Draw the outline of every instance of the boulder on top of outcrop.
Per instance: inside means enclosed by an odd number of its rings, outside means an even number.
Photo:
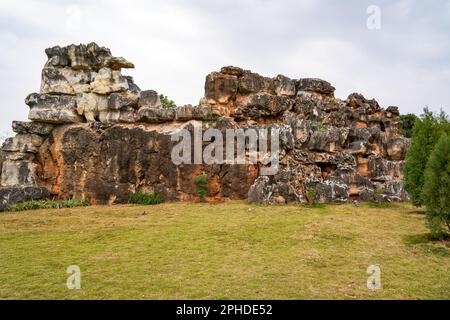
[[[25,103],[30,107],[29,115],[29,119],[33,121],[60,124],[82,122],[83,118],[78,115],[76,111],[76,99],[72,96],[61,95],[57,96],[53,95],[42,95],[34,93],[26,97]]]
[[[386,116],[387,118],[391,118],[400,116],[400,113],[398,107],[394,106],[389,106],[386,110]]]
[[[239,93],[245,95],[255,93],[260,93],[262,92],[271,94],[275,94],[275,87],[274,80],[268,77],[264,77],[256,73],[249,72],[245,72],[239,79],[238,84],[238,89]]]
[[[357,110],[355,109],[364,110],[366,113],[371,114],[382,110],[378,103],[375,99],[368,100],[362,95],[358,93],[352,93],[347,97],[348,104],[352,109]]]
[[[320,79],[312,78],[304,78],[298,80],[297,88],[299,92],[302,91],[319,93],[320,94],[332,96],[334,95],[335,88],[328,82],[324,80]]]
[[[207,104],[226,104],[231,101],[235,99],[237,91],[238,85],[238,77],[235,75],[225,74],[217,72],[212,72],[206,77],[205,86],[205,95],[204,102]]]
[[[70,67],[76,70],[86,70],[88,69],[97,70],[104,67],[116,70],[123,68],[134,68],[134,65],[130,62],[120,57],[112,57],[110,50],[104,47],[99,47],[96,43],[91,43],[87,45],[79,44],[81,45],[72,45],[65,47],[56,46],[45,50],[48,58],[46,65],[46,67]]]
[[[244,71],[243,69],[238,67],[232,66],[226,66],[221,68],[221,73],[229,75],[238,76],[238,77],[242,75],[243,75]]]
[[[291,97],[295,97],[296,93],[296,81],[282,75],[278,75],[274,80],[275,92],[277,95],[281,95]]]

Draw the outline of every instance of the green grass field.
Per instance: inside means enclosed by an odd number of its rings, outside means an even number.
[[[450,299],[450,243],[429,241],[424,214],[408,204],[395,204],[386,208],[375,208],[365,204],[358,208],[351,205],[330,205],[314,208],[302,206],[257,206],[242,202],[229,202],[220,204],[171,203],[152,206],[121,205],[42,210],[0,214],[0,299],[442,299]],[[368,265],[380,265],[382,289],[377,291],[366,289]],[[66,270],[69,265],[78,265],[81,269],[81,290],[69,290],[66,285],[67,275]],[[147,211],[147,215],[137,215],[142,210]]]

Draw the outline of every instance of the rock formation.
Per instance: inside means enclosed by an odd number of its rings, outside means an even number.
[[[29,116],[30,122],[13,122],[15,137],[7,139],[1,149],[1,188],[15,190],[20,187],[48,189],[53,196],[60,198],[89,198],[94,203],[124,203],[137,188],[147,192],[158,192],[167,200],[197,200],[192,178],[200,174],[208,174],[208,200],[218,200],[223,198],[244,199],[259,203],[305,203],[308,199],[308,190],[315,189],[314,201],[343,203],[351,198],[370,200],[377,196],[385,199],[404,200],[408,197],[401,184],[403,164],[409,141],[398,133],[399,112],[396,107],[381,108],[375,100],[369,100],[354,92],[345,101],[334,97],[335,88],[328,82],[318,79],[290,79],[281,75],[271,78],[236,67],[223,67],[220,72],[213,72],[206,77],[205,94],[199,105],[165,108],[161,103],[158,93],[152,90],[142,91],[129,76],[122,75],[121,70],[135,66],[125,59],[112,56],[110,50],[93,44],[46,48],[48,60],[43,68],[40,92],[30,94],[24,101],[30,107]],[[197,122],[202,122],[204,130],[212,127],[223,131],[228,128],[275,128],[280,131],[280,165],[277,175],[261,176],[261,164],[189,164],[175,165],[171,159],[171,151],[175,144],[170,137],[177,128],[192,130]]]

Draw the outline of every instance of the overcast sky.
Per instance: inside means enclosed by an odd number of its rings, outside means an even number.
[[[254,0],[126,1],[122,0],[88,1],[52,1],[0,0],[0,132],[10,131],[11,120],[27,120],[28,107],[23,102],[27,94],[39,91],[41,70],[46,60],[44,49],[51,46],[95,42],[112,50],[113,55],[122,56],[136,64],[136,70],[124,70],[124,74],[132,75],[141,89],[154,89],[169,96],[178,104],[196,104],[203,95],[204,79],[208,73],[226,65],[233,65],[254,71],[266,76],[286,75],[292,78],[315,77],[326,79],[337,88],[336,96],[345,99],[351,92],[360,92],[368,98],[376,98],[382,106],[398,105],[402,113],[414,112],[418,115],[426,104],[433,110],[450,110],[450,0],[416,1],[312,0],[284,1]],[[380,30],[367,28],[367,7],[377,5],[381,10]]]

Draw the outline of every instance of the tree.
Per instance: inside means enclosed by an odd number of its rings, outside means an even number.
[[[450,133],[450,124],[447,116],[443,111],[438,117],[432,112],[425,108],[424,113],[421,117],[416,119],[413,129],[411,145],[410,146],[407,154],[404,172],[404,185],[406,190],[411,198],[412,202],[415,206],[420,206],[424,204],[422,192],[424,184],[424,171],[429,158],[429,156],[438,140],[443,132]]]
[[[411,138],[412,136],[414,124],[418,117],[414,114],[409,113],[411,114],[401,115],[400,117],[400,121],[398,126],[400,131],[402,135],[408,138]]]
[[[171,100],[166,96],[162,94],[160,94],[160,100],[164,108],[174,108],[176,107],[176,103],[172,100]]]
[[[205,197],[207,196],[208,180],[208,176],[204,174],[202,174],[192,179],[192,182],[195,184],[196,188],[196,192],[202,201],[204,201]]]
[[[450,233],[450,137],[445,133],[443,133],[434,148],[429,158],[424,175],[424,181],[425,179],[423,190],[424,200],[427,210],[427,216],[430,228],[432,232],[435,236],[442,237],[445,233],[446,228]]]

